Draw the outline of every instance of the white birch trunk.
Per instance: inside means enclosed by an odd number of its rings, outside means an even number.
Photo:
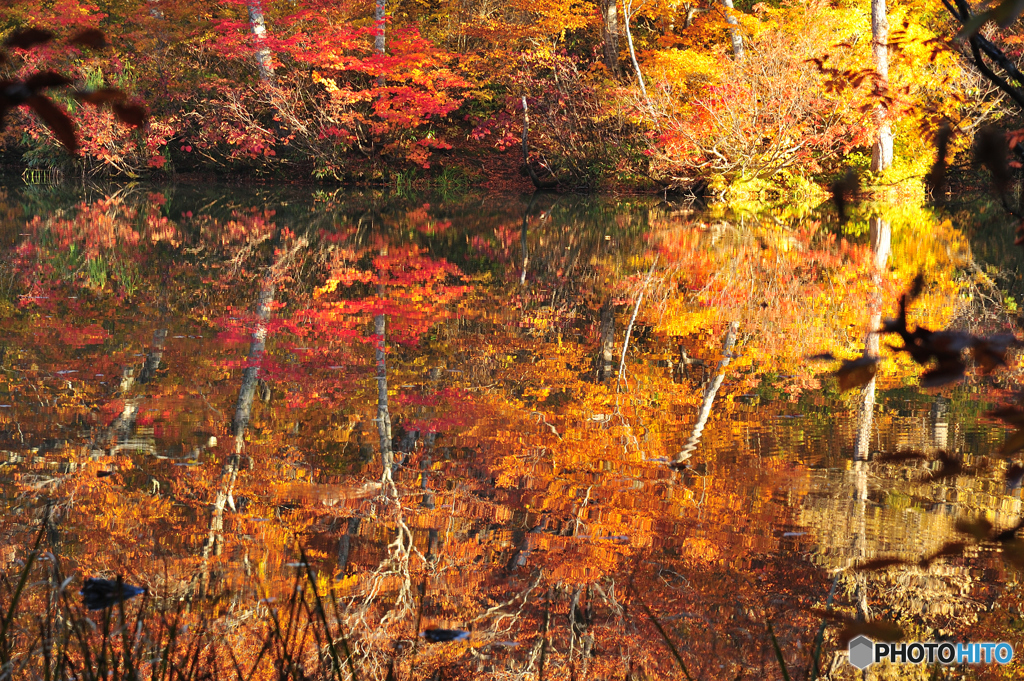
[[[738,28],[731,28],[729,30],[734,58],[738,60],[742,59],[744,55],[744,49],[742,36]],[[738,21],[735,16],[733,0],[722,0],[723,5],[727,8],[726,17],[727,23],[733,26],[738,26]]]
[[[631,31],[631,22],[633,14],[633,0],[624,0],[623,12],[624,16],[624,25],[631,62],[635,71],[642,96],[649,109],[653,110],[653,106],[647,92],[641,69],[636,56],[634,44]]]
[[[374,44],[375,51],[379,54],[384,54],[385,50],[385,31],[386,9],[386,0],[376,0],[374,16],[375,28],[376,34]]]
[[[620,72],[618,57],[619,51],[619,36],[618,21],[617,0],[602,0],[601,7],[603,22],[604,43],[603,47],[605,64],[613,76],[618,76]]]
[[[706,389],[703,398],[702,404],[693,431],[681,450],[673,459],[673,463],[682,463],[691,457],[699,442],[711,412],[716,395],[724,381],[726,369],[732,358],[732,351],[738,329],[740,323],[733,321],[730,325],[723,344],[723,356],[717,368],[716,376]]]
[[[887,19],[887,9],[885,0],[872,0],[871,11],[873,45],[872,50],[874,63],[878,79],[878,91],[883,94],[888,93],[888,49],[889,27]],[[884,171],[893,164],[893,137],[888,118],[888,106],[880,101],[875,110],[876,122],[878,126],[878,136],[873,147],[871,169],[875,172]]]
[[[270,83],[274,75],[274,70],[271,53],[265,43],[266,27],[261,0],[249,0],[247,6],[251,30],[255,39],[256,49],[256,63],[261,80],[266,84]]]

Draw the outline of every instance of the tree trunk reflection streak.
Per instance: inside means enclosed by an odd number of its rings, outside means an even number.
[[[385,341],[386,323],[386,318],[384,314],[379,314],[374,317],[375,350],[377,371],[378,394],[377,415],[376,420],[378,428],[382,467],[381,482],[386,485],[393,482],[394,456],[392,446],[392,434],[388,400],[387,374]]]
[[[207,561],[210,555],[220,555],[223,549],[223,519],[225,507],[230,503],[233,507],[233,488],[237,477],[240,455],[244,447],[244,438],[250,418],[259,374],[259,364],[264,354],[267,331],[266,327],[274,300],[276,288],[272,277],[268,275],[258,297],[256,309],[256,324],[252,334],[247,360],[248,365],[244,372],[232,424],[234,447],[224,466],[221,479],[221,484],[214,502],[207,539],[203,549],[204,585],[208,582]]]
[[[620,361],[618,376],[616,384],[616,393],[619,389],[619,386],[623,380],[625,369],[625,365],[631,333],[648,285],[658,262],[658,256],[656,255],[641,288],[629,323],[626,331]]]
[[[711,412],[716,395],[724,381],[725,371],[732,358],[732,351],[739,326],[739,322],[733,321],[730,325],[723,344],[723,356],[717,368],[716,375],[711,384],[706,388],[698,417],[691,435],[673,461],[675,463],[682,463],[691,457],[699,442]]]
[[[267,326],[275,298],[276,282],[286,267],[307,244],[306,238],[299,238],[288,251],[283,252],[268,270],[259,294],[256,307],[256,322],[251,338],[247,361],[231,426],[234,437],[233,453],[227,459],[221,477],[221,484],[215,499],[207,536],[203,550],[202,589],[208,584],[208,559],[211,554],[220,555],[223,549],[223,519],[225,506],[235,507],[232,495],[239,467],[240,458],[249,421],[258,381],[260,364],[264,355],[267,335]]]
[[[878,217],[870,218],[870,237],[874,261],[874,270],[872,275],[873,289],[869,295],[867,303],[869,315],[868,329],[865,340],[865,355],[877,356],[879,351],[879,336],[876,331],[881,327],[882,303],[881,287],[891,245],[891,227],[889,221]],[[874,376],[862,389],[858,401],[857,431],[854,446],[854,460],[866,460],[869,454],[872,429],[876,382]]]
[[[601,355],[599,360],[598,381],[604,381],[609,379],[613,371],[613,361],[615,326],[615,312],[614,303],[610,294],[602,305],[600,313]]]
[[[862,389],[858,402],[858,412],[853,455],[854,460],[850,473],[853,490],[853,509],[852,526],[854,530],[849,562],[850,567],[868,559],[866,516],[868,497],[868,460],[873,424],[873,412],[875,401],[876,379],[872,378]],[[870,221],[870,240],[874,259],[872,276],[873,286],[867,301],[869,316],[868,328],[865,340],[864,355],[877,356],[879,351],[879,336],[877,332],[881,325],[882,303],[881,288],[891,246],[891,227],[889,221],[879,217],[872,217]],[[867,621],[871,618],[867,594],[867,574],[858,571],[855,578],[856,609],[858,620]]]

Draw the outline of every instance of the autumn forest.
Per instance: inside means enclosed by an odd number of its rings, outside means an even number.
[[[0,681],[299,681],[1020,678],[1022,663],[858,661],[850,642],[1005,642],[1024,657],[1024,250],[1024,73],[1019,4],[957,0],[824,1],[670,0],[340,0],[0,0]]]
[[[529,188],[666,190],[721,195],[731,188],[809,190],[848,168],[873,172],[913,193],[931,164],[939,131],[950,127],[949,154],[964,156],[980,126],[996,123],[1013,130],[1020,94],[1020,36],[1013,27],[1014,10],[971,6],[951,0],[774,3],[656,0],[537,0],[502,3],[437,0],[341,2],[255,0],[110,2],[5,0],[0,35],[7,35],[6,82],[28,82],[33,73],[61,74],[62,80],[37,79],[27,90],[54,99],[45,113],[12,92],[5,95],[6,122],[0,141],[5,162],[90,178],[161,179],[196,173],[362,185],[469,184],[504,190]],[[57,109],[71,113],[79,131],[73,144],[45,122]],[[46,41],[29,37],[27,28],[50,36]],[[119,115],[134,106],[148,115]],[[75,94],[56,87],[74,83]]]

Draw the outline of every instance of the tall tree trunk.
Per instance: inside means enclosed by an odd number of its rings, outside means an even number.
[[[601,9],[603,21],[603,27],[604,43],[603,47],[605,64],[611,73],[616,77],[621,75],[619,63],[619,40],[618,17],[617,0],[601,0]]]
[[[270,50],[265,43],[266,28],[261,0],[248,0],[247,6],[251,30],[253,34],[256,46],[256,59],[257,67],[261,80],[265,84],[270,84],[274,75],[274,69]]]
[[[375,51],[379,54],[384,54],[385,50],[385,32],[386,10],[386,0],[376,0],[374,16],[375,28],[376,34],[374,44]]]
[[[886,4],[885,0],[871,0],[871,16],[873,45],[872,49],[875,68],[878,77],[877,94],[881,97],[888,95],[888,47],[889,29]],[[875,108],[875,115],[878,126],[878,136],[872,150],[872,171],[879,172],[889,168],[893,161],[893,137],[888,119],[888,107],[882,99]]]
[[[557,178],[553,178],[549,180],[541,180],[529,162],[528,149],[529,122],[528,103],[527,96],[522,95],[523,117],[522,147],[523,157],[523,161],[529,176],[536,189],[550,189],[558,186]],[[529,208],[525,217],[524,215],[524,228],[525,226],[525,221],[529,214]],[[522,281],[525,282],[525,268]],[[531,199],[531,208],[533,204],[533,199]]]
[[[631,62],[634,68],[640,90],[644,100],[650,110],[654,108],[648,95],[644,81],[642,72],[636,56],[634,44],[631,31],[631,22],[633,15],[633,0],[623,0],[624,25]]]
[[[742,59],[744,55],[744,48],[741,34],[738,28],[731,28],[729,30],[734,58],[738,60]],[[723,5],[727,8],[726,19],[729,24],[733,26],[738,26],[738,21],[735,16],[733,0],[722,0]]]

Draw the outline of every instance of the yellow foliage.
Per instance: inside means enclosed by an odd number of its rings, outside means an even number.
[[[720,79],[722,71],[721,59],[716,55],[691,49],[673,49],[654,51],[648,58],[645,64],[645,72],[653,81],[670,90],[676,95],[682,97],[697,92],[702,88],[717,83]]]

